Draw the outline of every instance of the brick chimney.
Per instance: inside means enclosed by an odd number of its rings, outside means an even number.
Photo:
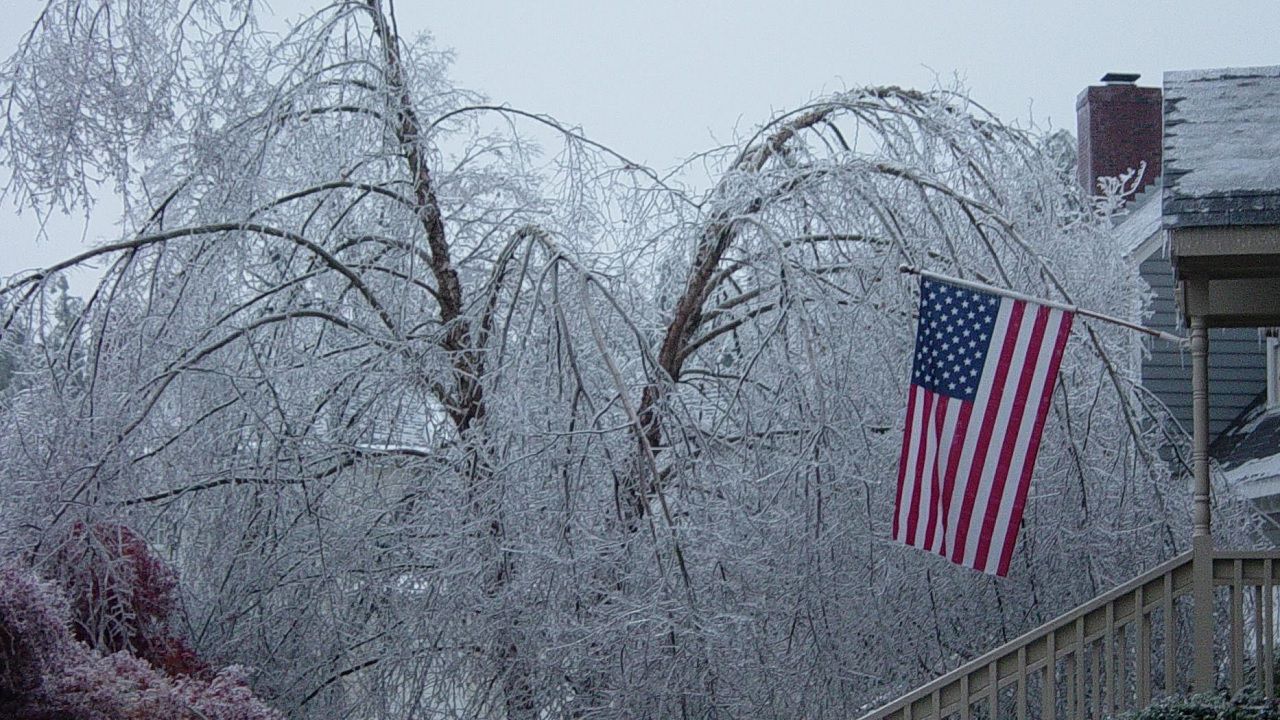
[[[1137,170],[1145,160],[1146,166],[1138,191],[1161,178],[1162,156],[1162,90],[1157,87],[1140,87],[1136,85],[1139,74],[1109,73],[1100,78],[1105,85],[1087,87],[1077,97],[1078,181],[1091,195],[1098,192],[1097,178],[1118,176],[1130,169]]]

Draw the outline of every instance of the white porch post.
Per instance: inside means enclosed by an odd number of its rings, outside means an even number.
[[[1193,315],[1190,319],[1192,370],[1193,428],[1193,450],[1192,455],[1194,478],[1192,546],[1193,552],[1193,691],[1198,692],[1211,692],[1216,684],[1214,657],[1213,597],[1212,576],[1213,548],[1211,529],[1209,461],[1208,335],[1207,325],[1203,315]]]

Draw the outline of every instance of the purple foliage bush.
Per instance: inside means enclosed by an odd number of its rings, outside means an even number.
[[[177,613],[177,575],[170,566],[154,554],[142,537],[126,526],[112,523],[77,524],[54,558],[53,569],[70,603],[72,627],[75,637],[103,654],[126,651],[173,676],[212,677],[212,670],[171,627],[171,620]]]
[[[42,581],[34,573],[11,562],[0,564],[0,717],[27,720],[278,720],[283,717],[253,696],[240,669],[234,666],[216,673],[172,674],[125,650],[102,655],[72,633],[72,605],[57,585]]]

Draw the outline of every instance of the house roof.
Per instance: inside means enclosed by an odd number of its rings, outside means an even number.
[[[1126,257],[1140,261],[1146,258],[1155,249],[1155,245],[1148,243],[1161,229],[1161,202],[1156,200],[1160,195],[1161,184],[1158,181],[1134,196],[1125,208],[1125,214],[1116,219],[1114,231],[1118,246]]]
[[[1164,76],[1164,180],[1163,203],[1164,226],[1172,228],[1229,225],[1263,225],[1280,224],[1280,139],[1280,66],[1166,72]]]
[[[1227,480],[1247,497],[1254,498],[1280,494],[1280,412],[1267,411],[1265,397],[1261,396],[1215,440],[1210,452],[1218,462]]]

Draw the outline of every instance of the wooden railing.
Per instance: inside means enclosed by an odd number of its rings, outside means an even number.
[[[1188,552],[864,716],[862,720],[999,720],[1005,718],[1048,720],[1100,720],[1124,710],[1145,707],[1155,698],[1211,687],[1236,691],[1249,684],[1270,697],[1275,697],[1275,589],[1280,578],[1280,551],[1255,552],[1211,551],[1207,556],[1211,572],[1196,573],[1195,552]],[[1195,624],[1209,623],[1214,647],[1208,650],[1212,663],[1203,663],[1214,677],[1195,677]],[[1196,613],[1194,597],[1212,597],[1211,608]],[[1208,589],[1194,587],[1197,577],[1211,578]]]
[[[1214,553],[1213,578],[1219,616],[1225,599],[1227,622],[1218,624],[1227,630],[1225,678],[1219,677],[1218,684],[1234,692],[1248,684],[1263,692],[1269,697],[1275,697],[1276,591],[1277,581],[1280,576],[1280,553],[1269,551],[1261,552],[1219,551]]]

